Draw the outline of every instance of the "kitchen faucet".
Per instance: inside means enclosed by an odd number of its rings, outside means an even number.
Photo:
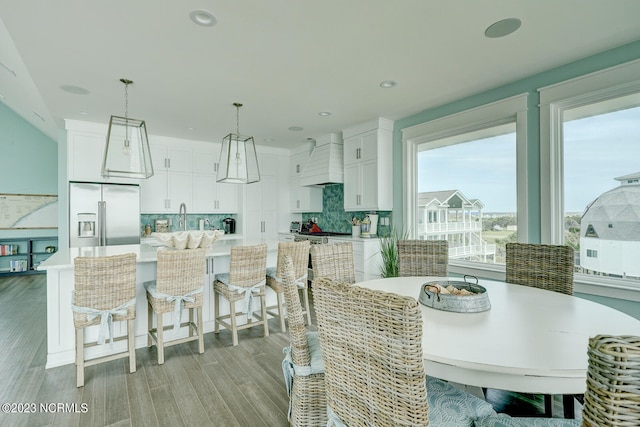
[[[181,203],[179,209],[179,216],[181,216],[181,218],[179,222],[179,226],[185,231],[187,230],[187,210],[186,205],[185,203]]]

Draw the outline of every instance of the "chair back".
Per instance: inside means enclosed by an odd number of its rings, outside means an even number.
[[[355,268],[352,243],[348,242],[340,242],[332,244],[317,244],[310,247],[311,260],[314,280],[320,277],[327,277],[340,282],[355,284]]]
[[[313,282],[313,292],[325,374],[327,404],[343,423],[349,426],[394,425],[428,426],[428,408],[422,345],[422,314],[415,299],[381,291],[375,291],[335,281],[327,278],[321,278]]]
[[[231,248],[229,282],[235,286],[249,288],[265,280],[266,272],[267,244],[261,244],[253,246],[240,246]]]
[[[101,257],[75,257],[74,262],[74,305],[99,310],[110,310],[136,298],[136,254],[130,253],[120,255]],[[87,322],[87,315],[74,311],[73,315],[76,327],[84,326]],[[118,316],[122,320],[135,318],[135,303],[127,308],[127,316]]]
[[[549,290],[570,295],[573,294],[574,251],[571,247],[563,245],[527,244],[521,243],[506,243],[506,282]]]
[[[305,241],[293,242],[278,242],[278,256],[276,270],[276,277],[283,278],[283,264],[282,260],[285,255],[289,255],[293,263],[294,274],[295,278],[299,278],[307,274],[309,258],[310,241],[306,240]]]
[[[196,249],[172,250],[160,250],[157,254],[157,269],[156,288],[157,292],[175,296],[184,295],[191,291],[203,287],[205,267],[205,248],[198,248]]]
[[[437,276],[446,277],[448,273],[448,241],[444,240],[398,240],[398,277],[417,276]]]
[[[293,260],[291,254],[285,254],[281,258],[278,268],[280,272],[283,283],[285,302],[287,307],[291,347],[291,353],[293,364],[300,366],[306,366],[310,365],[310,355],[309,351],[303,312],[297,285],[296,284],[296,275]]]
[[[584,398],[584,404],[582,414],[583,426],[589,427],[612,426],[626,427],[640,425],[640,336],[621,336],[599,335],[589,339],[588,357],[589,361],[587,375],[587,388]]]

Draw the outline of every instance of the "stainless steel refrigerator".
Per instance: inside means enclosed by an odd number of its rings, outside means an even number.
[[[84,247],[131,244],[140,244],[140,194],[138,185],[70,182],[69,186],[69,219],[70,247]]]

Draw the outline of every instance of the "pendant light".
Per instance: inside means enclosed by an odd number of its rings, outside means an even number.
[[[134,82],[124,78],[119,80],[125,85],[125,117],[111,116],[108,130],[107,139],[102,168],[102,176],[106,178],[113,177],[120,177],[146,179],[154,174],[145,122],[141,120],[128,118],[128,86]]]
[[[236,133],[231,133],[224,137],[219,161],[219,165],[217,173],[217,182],[226,183],[231,183],[246,184],[260,181],[260,176],[254,140],[252,136],[242,136],[239,132],[239,109],[243,105],[240,103],[233,103],[237,110],[237,126]]]

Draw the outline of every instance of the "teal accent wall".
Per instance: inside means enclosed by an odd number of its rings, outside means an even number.
[[[25,194],[58,194],[58,147],[56,141],[50,138],[34,127],[0,101],[0,193]],[[58,236],[58,229],[35,229],[31,230],[0,230],[0,237],[45,236]]]
[[[527,153],[528,216],[529,220],[528,233],[529,241],[535,243],[541,241],[540,179],[540,128],[539,95],[537,91],[540,88],[640,58],[640,40],[632,43],[522,79],[490,90],[443,105],[425,110],[417,114],[395,121],[393,139],[393,166],[394,200],[393,212],[397,229],[402,227],[403,216],[402,139],[402,129],[520,94],[528,92],[527,135],[528,144]]]
[[[547,86],[631,61],[640,59],[640,40],[632,43],[555,68],[484,92],[443,105],[423,111],[419,113],[399,120],[394,123],[393,148],[394,215],[396,228],[400,228],[403,220],[403,208],[402,201],[404,185],[402,175],[402,129],[520,94],[528,92],[527,133],[527,158],[528,214],[529,221],[528,228],[529,242],[536,243],[541,242],[540,161],[540,117],[538,88]],[[640,303],[591,295],[577,294],[580,296],[610,306],[640,319]]]
[[[318,226],[324,231],[347,233],[351,233],[351,221],[354,217],[360,220],[364,219],[365,215],[371,211],[346,212],[344,209],[344,193],[343,184],[335,184],[331,185],[326,185],[323,190],[323,212],[306,212],[301,215],[304,222],[310,218],[317,218]],[[389,218],[390,226],[382,226],[378,223],[378,236],[384,236],[388,235],[393,223],[393,216],[391,211],[377,211],[373,213],[379,214],[379,223],[381,218]]]

